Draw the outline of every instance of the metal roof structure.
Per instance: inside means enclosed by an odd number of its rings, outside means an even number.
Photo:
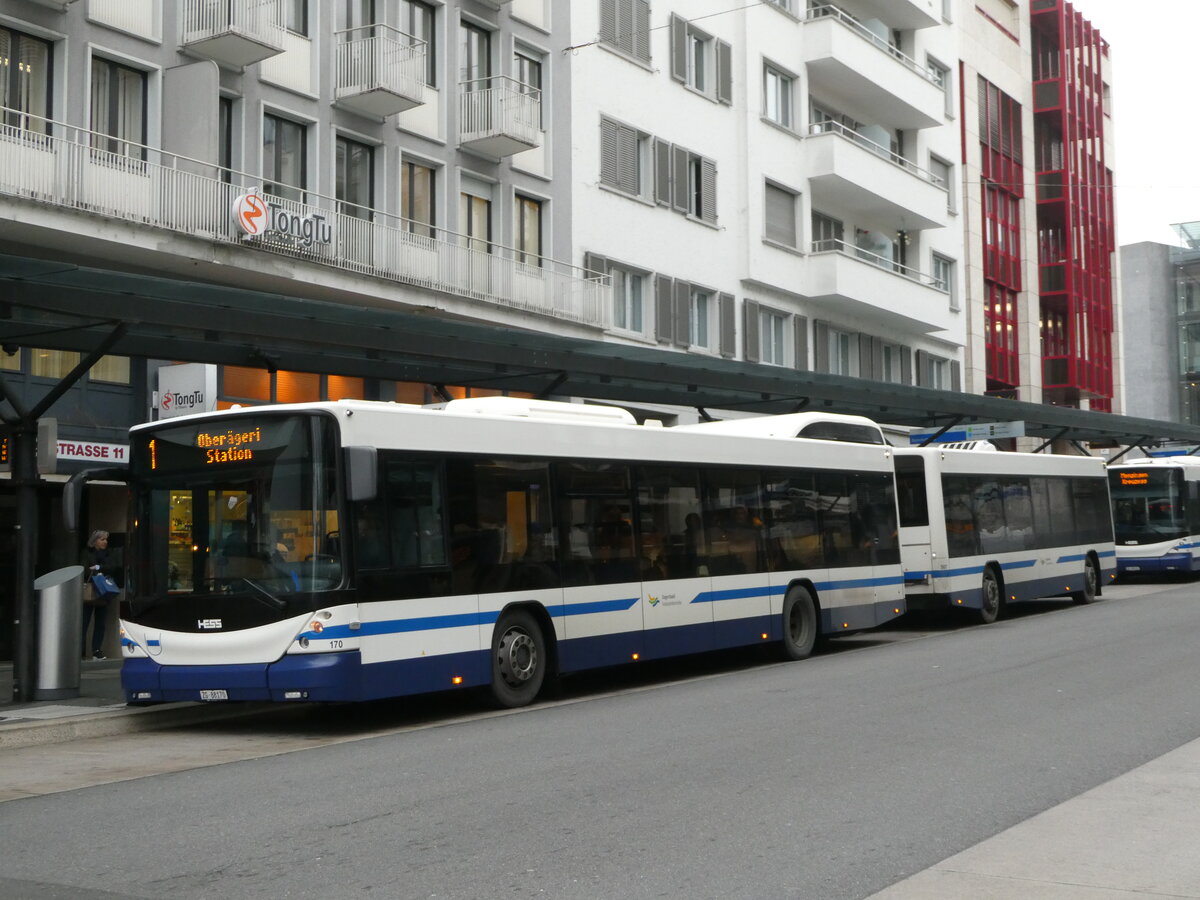
[[[632,345],[500,327],[384,303],[366,306],[360,298],[302,296],[303,284],[291,295],[10,255],[0,255],[0,344],[91,352],[108,342],[105,352],[139,357],[516,390],[544,397],[575,396],[617,403],[653,403],[769,414],[809,409],[861,414],[881,423],[927,428],[1000,421],[1024,421],[1025,434],[1050,440],[1148,445],[1168,440],[1200,446],[1200,427],[1070,408],[866,380]]]

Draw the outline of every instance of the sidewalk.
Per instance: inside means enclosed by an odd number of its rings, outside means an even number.
[[[233,703],[222,704],[172,703],[140,707],[126,705],[120,685],[121,659],[82,660],[79,697],[13,704],[13,671],[11,662],[0,662],[0,750],[159,729],[200,722],[232,718],[254,713],[270,705]]]

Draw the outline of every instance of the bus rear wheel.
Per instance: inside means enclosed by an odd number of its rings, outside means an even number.
[[[538,623],[528,611],[517,609],[503,614],[498,622],[493,636],[491,657],[492,665],[491,696],[496,705],[505,708],[515,708],[527,705],[533,701],[541,689],[545,676],[547,655],[544,636]]]
[[[1095,601],[1099,592],[1099,575],[1096,564],[1092,557],[1088,556],[1085,562],[1084,577],[1084,587],[1082,591],[1073,592],[1072,597],[1076,604],[1088,604]]]
[[[982,605],[978,615],[983,624],[990,624],[995,622],[1000,616],[1003,606],[1003,600],[999,580],[994,569],[989,567],[984,570],[981,593]]]
[[[782,612],[783,637],[782,646],[784,658],[791,660],[801,660],[811,655],[816,644],[818,628],[817,623],[816,605],[811,593],[804,586],[796,585],[788,589],[785,597]]]

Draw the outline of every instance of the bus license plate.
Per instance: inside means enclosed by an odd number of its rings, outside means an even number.
[[[226,690],[220,689],[216,690],[200,690],[200,701],[219,701],[228,700],[228,694]]]

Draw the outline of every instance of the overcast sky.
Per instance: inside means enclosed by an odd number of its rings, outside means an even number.
[[[1200,50],[1200,0],[1072,0],[1075,9],[1096,26],[1111,47],[1115,160],[1108,160],[1115,174],[1117,245],[1150,241],[1178,245],[1171,223],[1200,221],[1200,118],[1195,114],[1192,76]]]

